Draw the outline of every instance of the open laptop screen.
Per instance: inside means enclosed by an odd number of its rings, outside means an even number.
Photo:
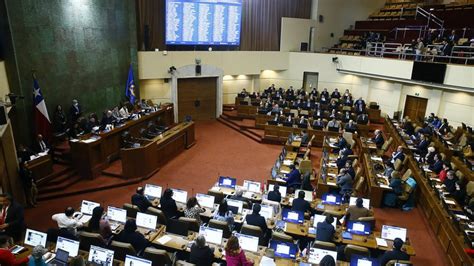
[[[295,191],[295,197],[298,197],[298,195],[300,191],[304,191],[305,195],[305,201],[312,202],[313,200],[313,196],[312,191],[303,190],[299,190],[299,189]]]
[[[124,209],[108,206],[107,215],[110,220],[124,224],[126,222],[127,216],[127,211]]]
[[[322,199],[323,203],[333,205],[341,205],[342,201],[342,199],[340,195],[334,194],[323,194]]]
[[[137,257],[129,255],[126,255],[124,266],[152,266],[152,262],[149,260],[144,259]]]
[[[207,242],[218,245],[222,245],[223,230],[215,228],[205,227],[207,226],[201,226],[199,232],[199,234],[204,236]]]
[[[239,243],[242,249],[252,252],[257,252],[258,250],[258,246],[259,238],[254,236],[247,235],[238,233],[235,233],[236,237],[239,239]]]
[[[236,179],[234,178],[222,176],[220,176],[219,179],[218,186],[221,187],[225,187],[234,189],[236,185]]]
[[[321,260],[324,256],[329,255],[333,257],[335,262],[336,260],[337,262],[337,251],[334,251],[316,248],[310,248],[309,254],[308,261],[309,262],[313,264],[319,264]]]
[[[198,202],[201,206],[202,207],[213,209],[214,208],[214,204],[215,198],[214,196],[205,194],[197,193],[196,196],[196,198]]]
[[[145,214],[145,213],[138,212],[136,216],[136,226],[146,228],[152,230],[156,229],[157,223],[157,219],[158,217],[154,215]]]
[[[161,198],[162,192],[162,187],[160,186],[155,185],[151,184],[146,184],[144,190],[144,194],[147,198],[154,199]]]
[[[370,209],[370,199],[368,199],[362,198],[363,202],[363,207],[369,209]],[[350,197],[349,204],[349,206],[355,206],[356,204],[357,197]]]
[[[296,244],[287,242],[272,240],[270,243],[270,249],[271,247],[274,251],[275,256],[290,259],[295,259],[298,251],[298,247]]]
[[[256,182],[247,180],[244,180],[243,185],[244,189],[248,191],[256,193],[260,193],[261,191],[261,184],[260,182]]]
[[[96,207],[100,206],[100,204],[95,202],[84,200],[83,199],[81,206],[81,213],[88,215],[92,215],[93,209]]]
[[[390,240],[394,240],[395,238],[399,238],[403,241],[405,242],[406,240],[407,230],[408,229],[399,227],[387,225],[383,225],[382,227],[381,234],[381,238],[387,239]]]
[[[360,255],[357,255],[355,254],[351,256],[350,265],[351,266],[380,266],[380,263],[378,259],[369,257],[365,257]]]
[[[173,193],[173,194],[172,198],[176,201],[182,203],[186,203],[187,201],[187,191],[178,189],[172,189]]]
[[[47,234],[42,232],[30,229],[27,229],[26,232],[24,242],[25,245],[28,245],[34,247],[38,245],[43,245],[41,246],[46,247],[47,238]]]
[[[226,199],[228,200],[226,200],[229,207],[233,207],[237,208],[237,213],[242,213],[243,206],[243,202],[238,200]],[[231,209],[234,214],[235,214],[233,210],[230,208],[228,209]]]
[[[88,261],[93,263],[97,265],[105,266],[109,266],[113,265],[113,263],[114,251],[100,247],[92,245],[91,244],[89,252]]]
[[[287,187],[285,186],[279,186],[279,189],[278,189],[281,195],[281,197],[286,197],[287,191]],[[269,191],[273,191],[274,189],[274,184],[269,184],[268,192]]]
[[[353,221],[348,221],[346,225],[347,227],[347,231],[350,233],[361,235],[369,235],[371,232],[371,227],[369,222]]]
[[[294,211],[287,209],[283,209],[282,214],[282,220],[286,222],[301,224],[303,224],[304,220],[304,213],[299,211]]]
[[[79,241],[77,241],[65,238],[58,236],[56,245],[55,250],[56,252],[59,248],[68,252],[70,257],[74,257],[78,255],[79,247]]]

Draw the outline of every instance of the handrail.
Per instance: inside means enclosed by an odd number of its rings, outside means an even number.
[[[428,28],[431,21],[432,21],[436,24],[441,28],[443,28],[444,22],[445,21],[441,19],[436,16],[430,12],[418,6],[417,6],[415,15],[415,19],[418,14],[422,15],[424,17],[428,20],[427,22],[427,26]]]

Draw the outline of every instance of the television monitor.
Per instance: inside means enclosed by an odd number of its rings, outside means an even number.
[[[118,222],[124,224],[125,224],[127,217],[127,211],[124,209],[108,206],[107,212],[107,216],[111,221]]]
[[[187,191],[178,189],[172,189],[173,193],[173,195],[172,197],[176,202],[185,203],[187,202]]]
[[[244,189],[250,192],[259,193],[261,192],[261,184],[260,182],[256,182],[247,180],[244,180],[243,185]]]
[[[226,199],[229,208],[234,214],[238,214],[242,213],[243,206],[243,202],[238,200],[228,199]],[[233,212],[236,211],[238,212]],[[235,208],[232,208],[233,207]]]
[[[81,204],[81,213],[88,215],[92,215],[93,209],[96,207],[100,206],[100,204],[95,202],[84,200],[83,200]]]
[[[299,211],[294,211],[287,209],[283,209],[282,212],[282,220],[286,222],[301,224],[305,223],[304,222],[304,213]]]
[[[325,215],[315,214],[314,216],[313,227],[316,228],[317,228],[317,224],[320,222],[324,222],[326,218],[326,216]],[[337,219],[334,219],[333,223],[332,224],[334,228],[335,229],[336,229],[337,223]]]
[[[26,231],[25,235],[24,244],[30,246],[34,247],[38,245],[43,245],[41,246],[46,247],[47,238],[47,234],[42,232],[27,228]]]
[[[218,185],[219,187],[223,187],[235,189],[236,183],[236,179],[234,178],[222,176],[219,177]]]
[[[147,228],[145,229],[155,230],[157,225],[157,218],[159,218],[155,215],[151,215],[139,212],[137,212],[136,219],[136,224],[138,227]]]
[[[347,232],[354,234],[361,235],[370,235],[371,231],[371,226],[369,222],[357,221],[347,221],[346,227]]]
[[[395,238],[399,238],[403,241],[406,242],[407,230],[408,229],[399,227],[387,225],[383,225],[382,227],[381,234],[381,238],[390,240],[394,240]]]
[[[423,62],[419,61],[414,61],[411,78],[413,80],[426,82],[443,84],[444,82],[447,66],[446,64],[440,63]]]
[[[287,193],[287,187],[282,185],[283,186],[279,186],[279,189],[278,189],[281,195],[281,197],[286,197]],[[268,191],[273,191],[274,189],[274,184],[269,184]]]
[[[146,184],[144,190],[144,195],[150,200],[158,199],[161,198],[162,191],[162,187],[160,186],[155,185],[151,184]]]
[[[297,245],[293,243],[274,240],[270,240],[270,248],[274,250],[275,257],[279,257],[287,259],[295,259],[298,252],[298,247]]]
[[[322,198],[322,202],[325,204],[334,205],[341,205],[342,201],[342,199],[341,195],[336,194],[332,194],[326,193],[327,194],[323,194]]]
[[[78,255],[79,247],[79,241],[77,241],[58,236],[55,248],[55,252],[59,249],[61,249],[68,252],[70,257],[74,257]]]
[[[359,255],[353,254],[350,259],[350,266],[380,266],[380,263],[378,259],[376,258],[367,257]]]
[[[152,266],[152,262],[149,260],[129,255],[126,255],[124,266]]]
[[[215,228],[213,228],[205,226],[200,226],[199,234],[204,236],[207,242],[211,243],[212,244],[221,245],[222,243],[223,234],[223,230]]]
[[[91,245],[90,248],[89,252],[88,261],[93,263],[95,265],[108,266],[112,266],[113,264],[114,251],[93,245]]]
[[[191,1],[187,0],[167,0],[165,4],[165,39],[166,45],[213,45],[238,46],[240,42],[242,7],[242,0],[195,0]]]
[[[198,202],[201,206],[202,207],[212,209],[214,208],[214,204],[215,198],[214,196],[205,194],[197,193],[196,196],[196,198]]]
[[[258,247],[259,239],[258,237],[248,235],[237,233],[234,235],[238,238],[240,247],[245,250],[248,251],[252,252],[256,252],[258,251]]]
[[[328,250],[316,248],[310,248],[309,252],[308,261],[309,262],[313,264],[319,264],[322,258],[328,255],[332,256],[334,259],[334,261],[337,261],[337,251]]]
[[[370,199],[362,198],[363,202],[363,207],[369,209],[370,209]],[[349,206],[355,206],[356,204],[357,197],[350,197],[349,204]]]
[[[296,190],[295,191],[295,198],[298,197],[299,192],[302,191],[305,193],[305,197],[304,199],[309,202],[312,202],[313,200],[313,195],[312,191],[302,190],[298,189]]]

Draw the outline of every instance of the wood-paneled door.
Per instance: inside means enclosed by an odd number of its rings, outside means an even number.
[[[178,79],[178,84],[177,88],[178,94],[178,119],[180,122],[184,120],[187,115],[191,116],[194,121],[207,120],[211,120],[216,118],[217,77],[212,78],[182,78]]]
[[[428,100],[429,99],[406,95],[405,105],[403,118],[407,116],[411,118],[410,119],[414,121],[418,120],[423,120],[425,116]]]

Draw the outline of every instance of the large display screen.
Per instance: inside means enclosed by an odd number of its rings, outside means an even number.
[[[172,45],[239,45],[240,43],[242,0],[166,0],[166,45]]]

